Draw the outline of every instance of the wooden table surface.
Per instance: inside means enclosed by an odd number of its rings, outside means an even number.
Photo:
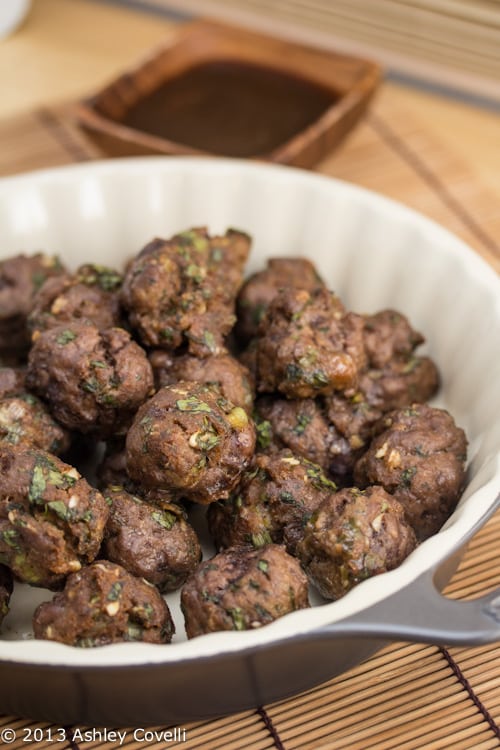
[[[87,0],[33,0],[33,8],[23,26],[13,35],[0,43],[0,118],[42,105],[79,96],[92,91],[155,46],[175,34],[178,24],[171,19],[141,12],[122,6]],[[411,115],[425,118],[428,129],[456,149],[472,170],[500,196],[500,114],[412,88],[387,83],[382,94],[400,102]]]
[[[131,727],[122,746],[128,750],[162,750],[173,745],[188,750],[435,750],[492,750],[500,745],[500,644],[470,649],[414,644],[392,644],[370,660],[301,696],[213,721],[194,722],[187,726],[187,742],[170,744],[137,736]],[[318,171],[357,183],[407,203],[457,233],[495,267],[500,267],[500,115],[389,83],[384,83],[369,114],[341,147],[317,166]],[[0,174],[87,160],[100,156],[67,119],[64,107],[54,106],[92,91],[155,46],[176,34],[176,22],[89,0],[34,0],[34,8],[25,25],[13,36],[0,44]],[[462,564],[446,591],[455,598],[478,596],[499,582],[500,511],[473,540]],[[68,742],[58,743],[59,727],[5,715],[0,718],[0,733],[6,727],[17,732],[17,740],[9,747],[20,750],[30,744],[27,739],[36,728],[43,740],[32,747],[80,750],[113,750],[119,743],[86,727],[67,728]]]

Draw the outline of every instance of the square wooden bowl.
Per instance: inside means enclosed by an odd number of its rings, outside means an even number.
[[[201,21],[186,26],[172,43],[157,50],[139,65],[122,75],[91,98],[77,104],[75,112],[77,121],[105,153],[115,156],[161,154],[226,156],[256,159],[310,168],[341,142],[362,115],[380,79],[380,68],[370,61],[292,43],[238,28]]]

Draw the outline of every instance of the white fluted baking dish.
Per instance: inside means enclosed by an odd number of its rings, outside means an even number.
[[[85,261],[120,265],[154,236],[166,236],[192,226],[207,225],[213,233],[235,226],[254,236],[249,272],[264,266],[266,257],[299,254],[313,259],[325,279],[351,309],[366,313],[392,306],[408,315],[413,325],[427,336],[426,350],[437,362],[444,380],[436,404],[447,407],[467,433],[470,445],[467,489],[457,509],[441,531],[418,547],[398,569],[363,582],[340,601],[293,613],[265,627],[248,632],[215,633],[186,642],[177,602],[171,604],[179,633],[172,644],[160,646],[128,643],[87,650],[30,639],[30,618],[35,605],[52,594],[20,585],[14,595],[12,610],[4,622],[0,648],[0,711],[60,722],[119,725],[178,722],[235,711],[298,692],[350,667],[391,637],[464,644],[500,639],[500,601],[495,593],[476,602],[450,602],[438,594],[455,568],[466,542],[496,508],[500,492],[500,280],[490,268],[455,236],[413,211],[373,193],[336,180],[289,168],[220,159],[154,157],[100,162],[39,172],[0,180],[0,246],[2,255],[43,250],[60,255],[73,268]]]

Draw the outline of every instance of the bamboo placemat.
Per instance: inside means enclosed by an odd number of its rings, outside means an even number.
[[[181,727],[149,727],[150,735],[128,728],[123,743],[111,728],[65,727],[67,740],[61,742],[60,727],[13,717],[0,717],[0,728],[14,728],[18,738],[9,747],[19,750],[32,743],[35,747],[80,750],[123,747],[131,750],[181,747],[187,750],[363,750],[412,750],[417,748],[467,750],[483,750],[500,747],[500,645],[448,649],[441,647],[410,644],[392,644],[359,666],[321,686],[290,699],[220,719],[191,723]],[[382,88],[370,114],[338,151],[318,165],[318,171],[357,183],[399,200],[433,218],[463,238],[498,270],[500,263],[500,203],[450,149],[429,135],[423,120],[418,122],[396,107],[389,92]],[[0,122],[0,174],[6,175],[39,168],[86,161],[102,157],[70,121],[66,108],[49,108]],[[500,513],[496,514],[472,541],[462,563],[446,592],[456,598],[472,598],[500,584],[498,553],[500,541]],[[173,733],[157,738],[153,730]]]

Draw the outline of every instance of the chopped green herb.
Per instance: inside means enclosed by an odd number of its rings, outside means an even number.
[[[201,593],[203,600],[206,601],[211,602],[217,605],[221,604],[220,603],[220,597],[215,594],[211,594],[207,589],[203,589]]]
[[[428,453],[423,449],[421,445],[417,445],[413,450],[414,454],[419,456],[420,457],[427,457]]]
[[[66,505],[61,501],[52,501],[47,503],[47,507],[52,511],[60,518],[64,520],[68,519],[68,509]]]
[[[329,384],[329,380],[327,376],[323,370],[315,370],[312,374],[311,379],[314,386],[320,387]]]
[[[214,430],[209,430],[204,432],[199,431],[193,434],[190,439],[189,442],[191,446],[203,451],[207,452],[213,449],[220,441],[220,436],[217,435]]]
[[[253,546],[258,548],[266,545],[272,543],[271,537],[268,531],[266,530],[260,532],[252,534],[251,537],[251,541]]]
[[[412,372],[416,369],[418,365],[420,360],[416,357],[410,357],[410,358],[404,367],[402,371],[403,374],[408,374]]]
[[[214,335],[209,331],[205,331],[203,335],[203,341],[211,353],[216,353],[217,347],[216,341]]]
[[[34,468],[28,495],[30,502],[35,502],[41,499],[46,489],[46,479],[44,475],[43,468],[37,463]]]
[[[294,429],[295,434],[302,435],[312,420],[311,416],[304,414],[298,414],[296,422],[296,426]]]
[[[127,639],[134,641],[141,640],[143,635],[143,629],[140,624],[129,620],[127,627]]]
[[[167,511],[162,511],[158,510],[151,513],[151,517],[161,526],[169,531],[175,524],[178,518],[174,514]]]
[[[60,333],[56,338],[56,342],[61,345],[66,345],[77,338],[77,336],[74,332],[69,329],[66,329]]]
[[[79,282],[83,283],[88,286],[97,285],[104,291],[109,292],[115,291],[122,283],[122,276],[113,269],[97,264],[92,264],[84,268],[77,278]]]
[[[20,547],[18,543],[18,532],[14,529],[6,529],[0,532],[4,542],[10,547],[20,552]]]
[[[190,264],[186,269],[186,276],[192,279],[195,283],[200,284],[205,277],[206,272],[203,268],[195,264]]]
[[[267,306],[262,303],[258,303],[253,306],[251,313],[251,321],[254,326],[258,326],[263,319],[265,315],[267,310]]]
[[[40,271],[35,271],[32,275],[32,283],[35,290],[36,291],[38,291],[41,286],[42,286],[46,279],[46,275],[44,272]]]
[[[97,392],[99,389],[99,384],[95,377],[91,377],[90,379],[83,381],[82,385],[82,389],[88,392],[93,394]]]
[[[257,441],[258,447],[262,450],[268,448],[271,443],[272,437],[272,430],[271,423],[267,420],[256,421]]]
[[[119,600],[123,588],[123,584],[117,581],[112,585],[107,597],[107,601],[115,601]]]
[[[401,479],[400,484],[406,488],[410,487],[413,478],[417,470],[416,467],[411,467],[404,470],[401,475]]]
[[[266,560],[262,559],[259,559],[258,563],[258,567],[263,573],[267,574],[269,568],[269,564]]]
[[[329,489],[333,491],[333,492],[337,491],[337,487],[335,483],[327,478],[320,467],[313,464],[307,463],[309,464],[306,473],[307,476],[310,480],[312,485],[317,489]]]
[[[243,611],[238,607],[234,607],[236,608],[231,608],[227,610],[227,614],[232,618],[233,624],[235,630],[245,630],[246,626]]]
[[[257,603],[255,605],[255,609],[258,616],[261,621],[265,622],[269,622],[273,620],[274,619],[271,613],[265,608],[261,605]]]
[[[177,408],[181,411],[190,412],[200,412],[211,413],[211,409],[209,405],[193,396],[190,396],[189,398],[177,400],[176,403]]]
[[[303,370],[297,365],[293,363],[289,363],[286,367],[285,374],[286,380],[290,381],[295,382],[302,379],[304,375]]]
[[[291,492],[287,491],[282,491],[279,493],[279,497],[282,502],[286,504],[291,504],[293,505],[298,504],[294,496]]]
[[[75,646],[82,648],[91,648],[97,646],[98,642],[96,638],[88,637],[83,637],[76,640]]]
[[[165,327],[159,330],[159,337],[167,341],[172,341],[174,337],[174,330],[169,327]]]

